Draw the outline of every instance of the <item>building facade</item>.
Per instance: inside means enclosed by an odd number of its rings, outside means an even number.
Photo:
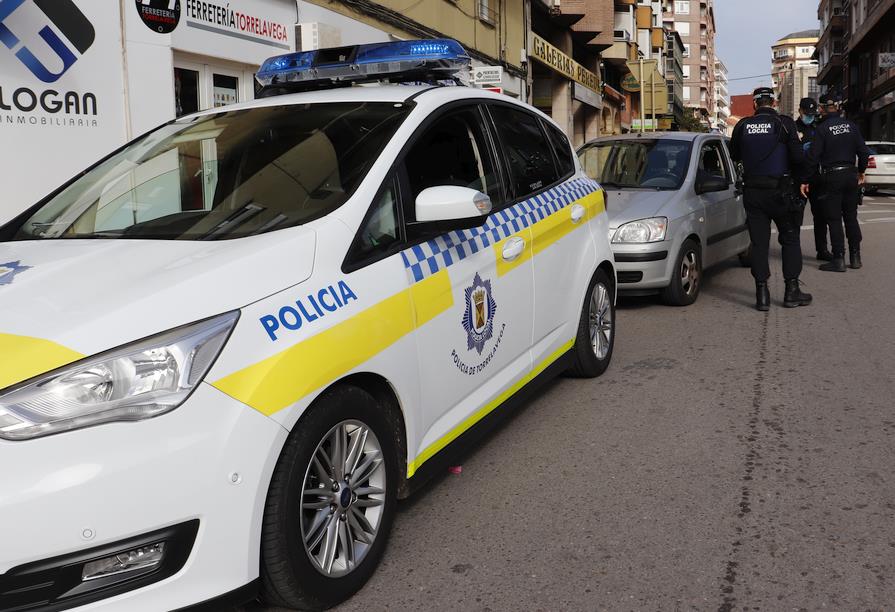
[[[714,0],[675,0],[666,3],[664,17],[667,26],[676,30],[680,36],[684,45],[683,88],[683,99],[685,107],[695,110],[705,127],[714,127],[716,119],[715,96],[715,35]]]
[[[849,113],[857,122],[868,140],[895,140],[895,0],[851,0],[846,6],[849,35],[847,41],[847,62],[846,77],[848,86],[846,98],[846,107]]]
[[[845,59],[850,29],[847,17],[849,0],[821,0],[818,7],[818,18],[820,25],[820,34],[814,57],[818,62],[817,82],[821,92],[833,92],[844,98],[847,94],[846,65]]]
[[[716,58],[714,67],[715,79],[715,105],[716,109],[715,126],[720,132],[730,135],[730,130],[728,124],[728,120],[731,115],[730,100],[730,96],[728,86],[728,72],[725,65],[720,59]]]
[[[772,80],[779,102],[779,111],[786,115],[797,116],[800,100],[805,97],[817,98],[819,94],[817,81],[818,69],[818,62],[813,58],[820,35],[820,30],[806,30],[788,34],[777,41],[772,47]]]

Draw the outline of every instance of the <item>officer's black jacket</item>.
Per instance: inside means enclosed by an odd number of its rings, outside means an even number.
[[[752,176],[775,177],[791,174],[800,181],[806,178],[805,157],[799,140],[795,123],[790,117],[781,115],[772,107],[759,107],[753,116],[740,120],[735,127],[731,141],[731,155],[734,161],[742,161],[746,178]]]
[[[801,137],[802,146],[806,156],[806,160],[805,169],[806,167],[805,177],[812,180],[818,179],[817,165],[812,166],[807,157],[807,152],[810,148],[815,136],[817,128],[817,123],[807,124],[803,122],[801,118],[795,121],[796,127]]]
[[[823,168],[835,166],[850,166],[855,165],[856,158],[859,172],[863,173],[867,166],[871,152],[864,140],[857,126],[852,122],[842,117],[829,115],[823,119],[817,128],[814,139],[808,153],[808,160],[810,164],[815,165],[819,164]]]

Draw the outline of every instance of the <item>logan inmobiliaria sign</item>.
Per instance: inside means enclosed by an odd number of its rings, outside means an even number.
[[[549,67],[597,93],[600,89],[600,76],[588,70],[558,49],[536,34],[532,34],[532,43],[529,56],[545,64]]]
[[[4,144],[0,149],[0,168],[17,179],[6,183],[0,209],[0,223],[29,206],[90,163],[119,145],[124,137],[124,115],[119,3],[91,2],[68,0],[0,0],[0,138]]]

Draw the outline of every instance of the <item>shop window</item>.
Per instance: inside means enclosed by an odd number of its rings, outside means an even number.
[[[236,103],[238,102],[239,78],[227,75],[213,74],[213,107],[218,107]]]
[[[526,112],[501,105],[490,106],[492,116],[509,165],[511,181],[516,199],[522,199],[549,186],[557,181],[559,177],[553,161],[552,149],[536,117]]]
[[[474,107],[448,113],[435,121],[414,144],[405,157],[405,163],[410,189],[408,217],[414,219],[413,210],[416,198],[424,189],[436,186],[453,185],[471,188],[490,196],[494,209],[502,204],[499,180],[494,159],[479,112]]]
[[[174,71],[175,79],[175,95],[176,115],[177,117],[196,112],[200,109],[199,92],[199,72],[197,71],[175,67]]]

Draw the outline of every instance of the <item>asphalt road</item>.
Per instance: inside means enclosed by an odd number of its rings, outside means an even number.
[[[699,302],[688,308],[669,308],[648,297],[621,301],[614,359],[609,371],[598,380],[561,379],[550,385],[464,460],[462,475],[446,475],[402,506],[383,563],[368,585],[340,610],[675,610],[679,609],[854,610],[891,608],[895,603],[895,380],[895,326],[891,325],[895,295],[895,197],[867,198],[860,212],[865,237],[863,270],[837,274],[817,271],[810,229],[803,232],[805,289],[815,296],[811,307],[783,309],[779,248],[772,250],[772,309],[768,314],[753,311],[754,289],[749,272],[731,262],[708,272]]]

